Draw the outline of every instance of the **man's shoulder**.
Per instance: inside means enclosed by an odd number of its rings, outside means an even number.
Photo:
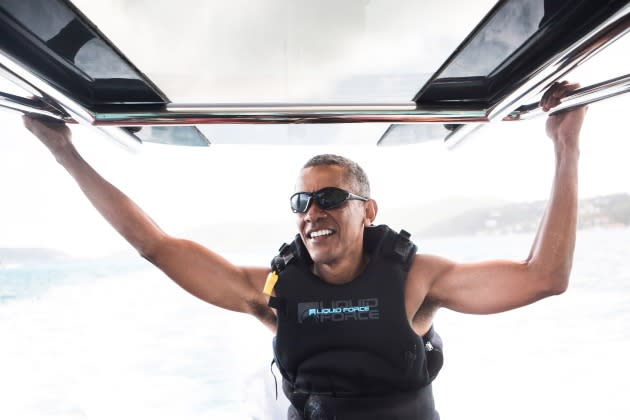
[[[415,282],[420,282],[429,285],[441,274],[453,267],[455,263],[445,258],[435,255],[421,253],[417,253],[414,257],[409,272],[409,280]]]

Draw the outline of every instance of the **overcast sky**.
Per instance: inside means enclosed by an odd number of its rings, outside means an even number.
[[[240,220],[263,222],[285,220],[289,226],[294,222],[287,203],[300,167],[312,154],[324,152],[342,153],[358,161],[367,171],[372,183],[373,196],[379,203],[383,216],[389,208],[425,203],[452,197],[490,197],[513,201],[544,199],[548,196],[553,169],[552,143],[544,135],[544,117],[532,121],[500,124],[485,128],[452,152],[438,142],[420,145],[380,148],[369,146],[291,146],[213,145],[205,149],[168,146],[143,145],[138,153],[130,153],[86,127],[73,128],[75,142],[81,151],[105,176],[135,199],[166,231],[177,232],[206,224]],[[3,134],[0,138],[0,178],[2,182],[2,204],[0,212],[0,246],[38,246],[57,247],[76,254],[97,254],[125,246],[85,200],[72,180],[39,143],[22,126],[17,114],[0,112]],[[630,98],[626,96],[590,106],[583,132],[580,165],[580,196],[587,197],[618,192],[630,192],[630,166],[626,163],[630,152],[630,136],[621,123],[626,116]]]
[[[171,1],[153,1],[148,9],[140,3],[75,1],[142,71],[181,102],[200,94],[210,102],[237,101],[243,92],[250,100],[270,99],[268,93],[280,92],[275,100],[326,97],[332,90],[307,81],[321,80],[333,85],[357,73],[394,75],[391,80],[404,80],[410,68],[422,74],[435,69],[444,58],[436,52],[452,50],[480,18],[469,2],[442,1],[425,10],[415,1],[401,1],[398,8],[386,1],[352,2],[366,8],[356,15],[356,6],[340,9],[338,2],[326,3],[273,1],[262,8],[251,2],[211,2],[206,10],[194,9],[196,16],[207,20],[208,25],[192,25],[190,7],[172,8]],[[454,151],[449,151],[440,143],[381,148],[370,145],[372,133],[385,128],[357,124],[343,126],[333,141],[327,127],[304,125],[292,127],[325,144],[318,146],[213,145],[206,149],[143,145],[138,153],[129,153],[87,127],[73,127],[76,146],[105,176],[135,199],[169,232],[178,232],[206,224],[241,220],[294,222],[287,204],[300,166],[314,153],[340,153],[357,160],[367,171],[383,217],[376,220],[385,224],[388,209],[459,197],[488,197],[514,201],[546,199],[553,171],[552,143],[544,136],[544,117],[531,121],[488,125]],[[0,176],[2,191],[0,211],[0,246],[50,246],[78,254],[96,254],[125,246],[89,205],[69,177],[21,125],[18,114],[0,112]],[[630,169],[626,162],[630,154],[630,135],[624,124],[630,103],[630,95],[591,106],[583,131],[580,196],[584,197],[630,191]],[[599,57],[597,69],[587,62],[572,79],[586,85],[607,77],[620,76],[630,69],[628,42],[607,48],[607,59]],[[216,129],[219,137],[248,138],[272,127],[223,126]],[[441,39],[428,39],[432,26],[443,24],[442,16],[448,16],[453,30]],[[226,83],[225,76],[264,76],[262,80],[244,78],[241,83]],[[131,18],[133,25],[121,24],[122,16]],[[356,144],[344,146],[326,144],[332,141]],[[159,61],[165,51],[176,56]],[[345,33],[330,32],[335,28],[349,28]],[[410,25],[412,19],[422,19],[422,25]],[[341,25],[331,25],[332,19],[344,19]],[[190,68],[205,70],[188,75]],[[171,24],[184,23],[177,30]],[[410,78],[417,87],[419,78]],[[252,90],[252,82],[262,91]],[[169,15],[170,22],[159,21]],[[494,1],[480,0],[490,6]],[[458,13],[450,13],[457,4]]]

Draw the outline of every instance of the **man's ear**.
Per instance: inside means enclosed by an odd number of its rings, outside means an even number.
[[[370,226],[373,224],[377,214],[378,210],[378,206],[375,200],[371,199],[370,200],[366,202],[366,211],[365,220],[364,222],[365,226]]]

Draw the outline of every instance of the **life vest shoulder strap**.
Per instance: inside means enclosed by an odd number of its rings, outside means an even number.
[[[411,234],[403,229],[398,234],[386,225],[380,225],[378,226],[372,226],[365,229],[364,238],[364,248],[369,252],[379,252],[385,257],[402,264],[404,270],[408,271],[418,248],[410,239]]]
[[[385,257],[393,260],[401,264],[404,270],[408,271],[410,266],[417,251],[417,247],[410,239],[410,233],[402,229],[398,234],[386,225],[365,227],[364,234],[364,248],[368,253],[379,252]],[[299,235],[296,235],[294,239],[290,244],[284,243],[279,249],[279,253],[271,260],[271,271],[264,289],[264,292],[270,296],[279,275],[287,266],[298,261],[308,266],[312,263],[310,256]]]

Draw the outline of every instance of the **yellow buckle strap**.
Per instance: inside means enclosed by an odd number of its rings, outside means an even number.
[[[267,276],[265,284],[263,289],[263,293],[269,296],[271,296],[274,287],[278,279],[278,275],[275,271],[271,271]]]

